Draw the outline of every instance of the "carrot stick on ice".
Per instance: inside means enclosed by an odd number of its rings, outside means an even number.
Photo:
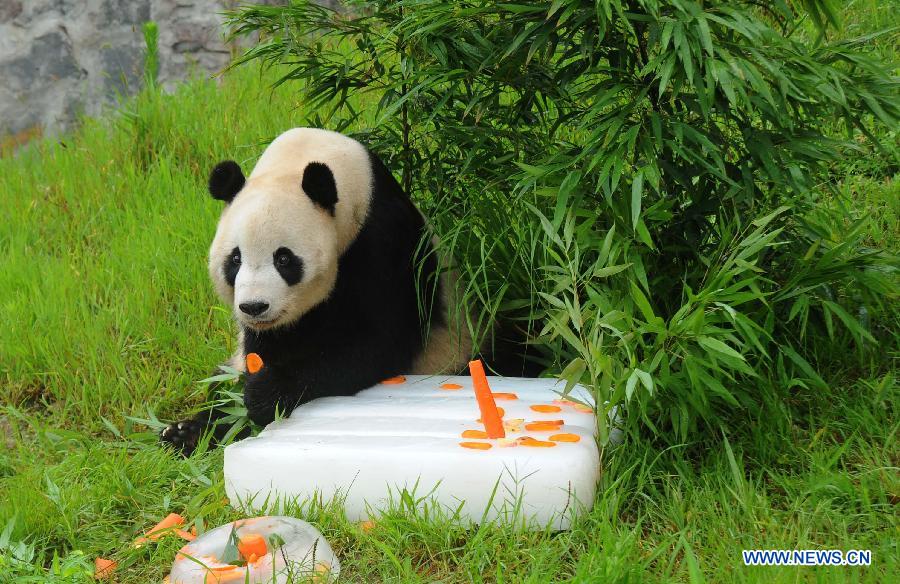
[[[486,432],[489,438],[505,438],[505,433],[501,416],[499,412],[487,381],[483,366],[480,360],[474,360],[469,363],[469,368],[473,383],[476,398],[481,414],[482,423],[484,424]]]

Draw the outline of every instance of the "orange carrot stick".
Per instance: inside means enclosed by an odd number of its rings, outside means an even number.
[[[95,560],[95,569],[94,578],[98,580],[105,579],[109,579],[112,577],[113,573],[117,567],[117,562],[105,558],[97,557]]]
[[[505,432],[500,414],[497,407],[487,381],[483,366],[480,360],[474,360],[469,363],[470,374],[472,378],[476,397],[485,429],[489,438],[505,438]]]

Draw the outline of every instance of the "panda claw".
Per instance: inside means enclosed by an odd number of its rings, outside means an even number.
[[[185,456],[189,456],[195,449],[203,433],[203,429],[202,425],[192,420],[187,420],[170,424],[160,432],[160,440],[164,445],[168,445]]]

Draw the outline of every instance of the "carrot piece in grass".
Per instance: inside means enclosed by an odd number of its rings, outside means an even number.
[[[246,357],[246,361],[247,369],[250,374],[254,374],[261,370],[263,366],[263,362],[260,356],[256,353],[249,353]]]
[[[193,541],[197,538],[195,534],[188,531],[183,530],[179,529],[175,529],[174,533],[183,539],[189,542]]]
[[[502,421],[502,416],[499,412],[490,389],[484,370],[483,365],[480,360],[474,360],[469,363],[470,374],[472,378],[477,402],[481,413],[482,422],[489,437],[494,439],[505,437],[505,432]]]
[[[258,534],[247,534],[240,537],[237,547],[240,554],[244,559],[248,559],[250,555],[254,554],[258,557],[262,557],[268,553],[266,542],[264,538]]]
[[[148,541],[155,541],[169,532],[185,523],[185,519],[177,513],[171,513],[158,523],[141,537],[134,541],[134,546],[139,547]]]
[[[98,580],[111,578],[118,565],[115,561],[99,557],[95,558],[95,569],[94,578]]]

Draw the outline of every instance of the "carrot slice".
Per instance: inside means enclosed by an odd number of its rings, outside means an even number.
[[[266,542],[264,538],[258,534],[247,534],[240,537],[237,547],[240,554],[245,560],[251,555],[255,555],[258,557],[262,557],[268,553]]]
[[[529,431],[551,431],[558,430],[563,424],[563,420],[553,420],[551,421],[538,421],[525,424],[525,429]]]
[[[389,385],[396,384],[403,384],[406,380],[405,376],[400,375],[400,376],[391,377],[381,382],[381,384]]]
[[[115,561],[99,557],[95,558],[95,569],[94,578],[98,580],[111,578],[118,565]]]
[[[513,393],[505,393],[499,392],[501,393],[492,393],[493,398],[496,400],[517,400],[518,398],[517,394]]]
[[[481,417],[487,433],[490,438],[501,438],[505,437],[505,432],[502,421],[503,414],[498,409],[491,393],[489,385],[482,364],[480,360],[474,360],[469,363],[470,374],[472,378],[477,402],[481,413]]]
[[[464,448],[480,450],[488,450],[493,446],[489,443],[481,442],[460,442],[459,445]]]
[[[375,526],[375,522],[371,520],[364,520],[366,521],[362,521],[359,525],[361,529],[365,532],[371,531]]]
[[[249,353],[246,357],[246,361],[247,369],[250,374],[254,374],[261,370],[263,366],[263,362],[260,356],[256,353]]]
[[[550,413],[561,412],[561,407],[553,405],[540,404],[538,405],[534,405],[530,406],[530,409],[537,412],[546,413]]]
[[[556,399],[552,401],[554,404],[564,406],[572,406],[576,405],[577,402],[565,399]]]
[[[465,438],[484,439],[488,438],[488,434],[484,431],[478,430],[466,430],[461,433],[461,437]]]
[[[581,438],[579,435],[570,433],[561,433],[550,436],[550,440],[554,442],[567,442],[574,443],[579,442]]]
[[[541,448],[555,447],[556,443],[552,442],[537,440],[531,437],[523,437],[518,439],[521,446],[532,447],[543,447]]]
[[[452,390],[450,391],[462,389],[463,386],[458,384],[452,383],[445,383],[440,386],[441,389],[446,390]]]

